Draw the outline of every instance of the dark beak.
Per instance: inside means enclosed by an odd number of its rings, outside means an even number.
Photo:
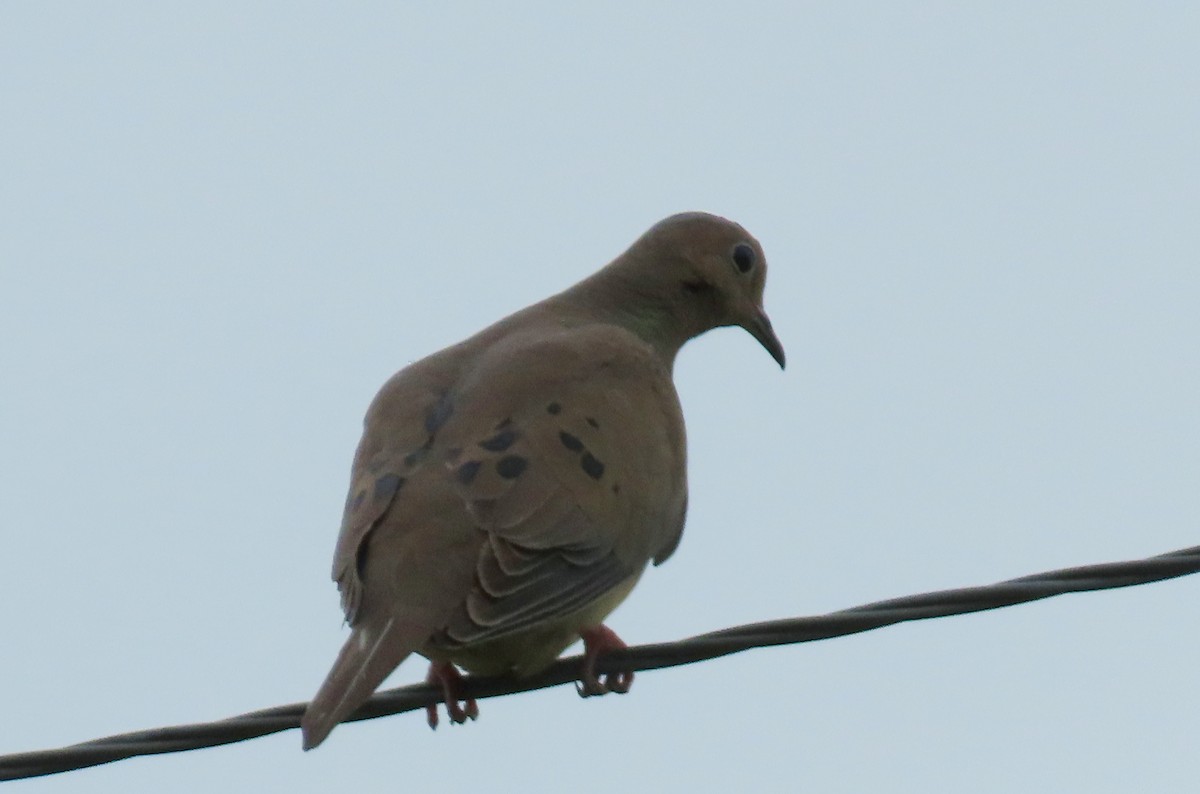
[[[770,320],[763,309],[756,308],[753,316],[743,327],[761,344],[779,365],[781,369],[785,368],[786,360],[785,352],[781,343],[774,331]]]

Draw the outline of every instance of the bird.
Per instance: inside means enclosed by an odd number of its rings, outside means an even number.
[[[762,305],[767,264],[760,243],[737,223],[706,212],[686,212],[658,221],[617,258],[587,278],[397,372],[370,402],[355,458],[332,570],[350,634],[301,721],[303,749],[315,748],[365,701],[392,671],[414,652],[431,662],[426,681],[440,688],[452,724],[479,716],[475,700],[461,697],[463,674],[529,676],[543,669],[581,638],[585,649],[578,691],[585,696],[629,691],[633,672],[596,675],[596,657],[626,645],[603,621],[625,599],[649,565],[666,562],[681,541],[688,501],[685,425],[672,374],[676,355],[685,342],[716,327],[741,326],[784,368],[786,353]],[[436,729],[439,709],[429,706],[427,720]]]

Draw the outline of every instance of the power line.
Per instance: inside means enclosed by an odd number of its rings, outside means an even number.
[[[607,655],[597,661],[597,673],[652,670],[697,662],[760,647],[806,642],[859,633],[898,623],[996,609],[1063,594],[1117,588],[1160,581],[1200,572],[1200,545],[1145,559],[1056,570],[984,586],[938,591],[871,603],[819,616],[784,619],[734,627],[675,642],[637,646]],[[0,780],[22,779],[85,768],[137,756],[177,752],[232,743],[297,728],[306,703],[293,703],[214,722],[174,726],[117,735],[60,748],[0,756]],[[574,682],[581,668],[582,656],[563,658],[535,677],[518,680],[507,677],[469,677],[464,680],[463,696],[485,698],[541,689]],[[422,683],[384,691],[375,695],[346,721],[358,721],[415,710],[441,701],[441,690]]]

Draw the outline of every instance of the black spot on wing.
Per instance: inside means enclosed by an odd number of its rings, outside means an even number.
[[[373,499],[378,501],[391,498],[405,482],[405,479],[394,473],[389,473],[380,477],[376,480],[374,488]]]
[[[488,451],[495,452],[501,452],[506,450],[513,444],[517,437],[516,431],[510,429],[504,429],[497,433],[493,436],[479,443],[480,447]]]
[[[584,472],[593,479],[598,480],[602,477],[605,468],[604,464],[589,452],[584,452],[580,459],[581,466]]]
[[[482,465],[480,461],[467,461],[458,467],[456,474],[458,481],[464,485],[468,485],[474,480]]]
[[[431,436],[437,433],[453,413],[453,408],[448,395],[442,395],[438,400],[428,411],[425,418],[425,429]]]
[[[561,413],[562,407],[560,403],[556,402],[552,402],[547,405],[547,412],[552,415],[557,415]]]
[[[559,436],[562,444],[569,450],[575,452],[581,451],[584,446],[582,441],[577,437],[565,431],[561,431]]]
[[[595,418],[591,417],[586,417],[586,422],[593,428],[599,429],[599,424]]]
[[[525,458],[515,455],[509,455],[499,460],[496,464],[496,471],[499,476],[505,479],[514,479],[520,476],[528,466],[528,462]]]
[[[411,467],[422,461],[428,454],[433,447],[434,438],[432,434],[426,440],[421,447],[407,454],[403,460],[405,466]]]

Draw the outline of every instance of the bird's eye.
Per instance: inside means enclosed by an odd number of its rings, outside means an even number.
[[[733,248],[732,257],[735,266],[739,272],[744,274],[749,272],[753,269],[756,257],[753,248],[749,245],[745,243],[739,243]]]

